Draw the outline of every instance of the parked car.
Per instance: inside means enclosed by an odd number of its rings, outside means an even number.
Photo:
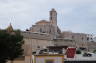
[[[92,57],[92,54],[90,53],[85,53],[84,52],[83,57]]]

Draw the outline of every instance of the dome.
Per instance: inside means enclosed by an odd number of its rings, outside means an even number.
[[[49,22],[45,20],[41,20],[36,23],[37,24],[39,25],[44,24],[49,24]]]

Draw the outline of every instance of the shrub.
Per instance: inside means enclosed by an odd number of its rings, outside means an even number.
[[[76,54],[81,54],[81,50],[76,50]]]

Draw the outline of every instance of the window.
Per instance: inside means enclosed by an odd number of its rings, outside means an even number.
[[[45,31],[44,31],[41,33],[45,33]]]
[[[89,40],[89,37],[87,37],[87,40]]]
[[[54,63],[54,59],[47,59],[46,58],[45,63]]]
[[[84,39],[82,36],[82,41]]]
[[[42,29],[40,27],[40,32],[42,32]]]
[[[37,46],[37,48],[40,48],[40,46]]]
[[[50,34],[51,32],[51,28],[49,32]]]
[[[52,20],[52,17],[50,17],[50,20]]]
[[[72,36],[72,39],[74,39],[74,36]]]

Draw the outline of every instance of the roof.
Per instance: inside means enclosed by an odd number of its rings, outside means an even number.
[[[37,24],[49,24],[49,22],[45,20],[41,20],[36,23]]]

